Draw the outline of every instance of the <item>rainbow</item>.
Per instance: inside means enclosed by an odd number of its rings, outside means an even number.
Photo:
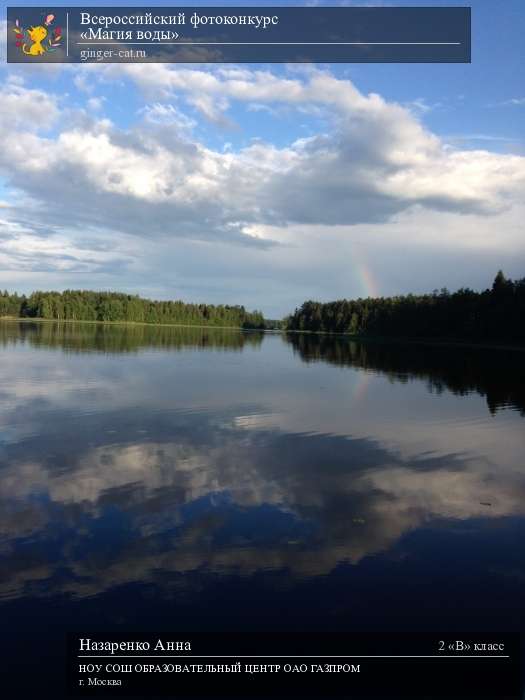
[[[381,296],[380,288],[377,279],[368,265],[365,261],[354,256],[354,269],[357,274],[357,277],[359,281],[360,290],[359,294],[363,297],[370,297],[375,298]]]
[[[369,385],[371,377],[371,373],[366,370],[360,370],[350,395],[352,403],[360,403],[365,397],[368,392]]]

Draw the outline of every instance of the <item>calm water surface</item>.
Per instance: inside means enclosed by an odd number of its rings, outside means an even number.
[[[363,344],[325,337],[266,335],[219,330],[2,322],[0,326],[0,604],[3,642],[9,635],[8,658],[15,664],[18,654],[45,639],[37,658],[52,661],[63,676],[60,658],[65,630],[172,630],[179,625],[205,630],[281,629],[420,630],[520,631],[525,628],[525,354],[521,352],[392,344]]]

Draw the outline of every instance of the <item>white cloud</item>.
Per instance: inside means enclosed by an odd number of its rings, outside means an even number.
[[[522,98],[512,98],[502,103],[504,105],[516,105],[518,106],[525,105],[525,97],[520,97]]]
[[[313,71],[305,80],[282,78],[260,71],[221,69],[215,73],[190,69],[174,70],[164,64],[117,66],[140,85],[146,80],[148,91],[156,86],[162,91],[185,90],[190,103],[213,121],[221,120],[230,100],[322,104],[332,107],[334,130],[278,148],[260,142],[231,155],[213,151],[195,141],[192,157],[174,141],[167,147],[147,134],[139,132],[126,140],[126,134],[101,133],[94,124],[91,132],[63,130],[55,142],[46,144],[51,160],[58,147],[61,161],[74,164],[79,174],[101,190],[147,201],[196,202],[220,200],[237,221],[264,223],[354,223],[372,218],[384,219],[414,203],[437,209],[496,211],[525,183],[525,158],[477,150],[461,151],[448,148],[414,118],[408,110],[395,103],[386,103],[378,94],[362,95],[350,82],[339,80],[327,73]],[[14,86],[3,107],[12,122],[11,113],[22,114],[29,125],[36,117],[34,110],[48,96]],[[192,126],[192,121],[172,105],[158,102],[144,109],[148,121],[174,121],[176,126]],[[56,117],[56,107],[51,100],[48,118]]]
[[[105,98],[101,97],[91,97],[86,101],[86,106],[89,111],[96,112],[100,111],[103,107],[103,105]]]
[[[152,104],[148,104],[138,112],[143,115],[145,120],[150,123],[170,126],[181,130],[181,131],[193,129],[196,125],[196,121],[185,114],[173,104],[164,104],[157,102]]]
[[[17,138],[16,128],[28,128],[32,130],[44,129],[50,127],[58,117],[59,113],[57,99],[42,90],[25,88],[16,78],[7,81],[0,93],[0,127],[2,131],[2,137],[8,140]]]
[[[209,70],[159,64],[128,64],[73,68],[77,86],[93,89],[87,104],[92,114],[62,120],[57,97],[10,80],[0,94],[0,131],[5,145],[0,155],[0,171],[10,187],[26,194],[24,210],[10,208],[4,216],[11,236],[21,225],[27,236],[45,237],[58,234],[71,240],[71,253],[74,258],[74,237],[84,230],[105,230],[110,239],[130,234],[144,241],[145,258],[152,264],[165,242],[185,241],[243,244],[255,253],[236,252],[236,259],[253,271],[261,266],[260,249],[265,245],[268,275],[285,273],[288,286],[296,276],[289,268],[302,257],[297,251],[307,245],[312,266],[326,257],[322,239],[308,232],[325,229],[324,239],[343,249],[361,238],[373,255],[388,259],[390,241],[411,247],[409,259],[428,254],[429,246],[446,258],[452,250],[468,250],[472,259],[491,249],[510,255],[523,247],[523,234],[515,215],[525,183],[525,157],[452,146],[429,131],[409,109],[373,93],[363,95],[351,82],[305,66],[284,76],[265,71],[222,66]],[[324,126],[307,138],[292,137],[283,146],[259,139],[239,148],[210,145],[198,140],[197,114],[216,124],[230,124],[233,105],[248,109],[289,110],[321,110]],[[111,105],[97,94],[98,87],[115,80],[135,83],[149,100],[136,114],[137,120],[126,129],[114,125],[102,112]],[[215,262],[222,258],[223,270],[214,270],[218,286],[231,277],[227,249],[205,250]],[[197,265],[203,249],[193,254],[185,243],[184,249]],[[55,127],[52,136],[39,133],[42,127]],[[269,255],[268,246],[280,241],[279,250]],[[383,250],[373,247],[379,236]],[[340,257],[330,263],[340,269]],[[192,273],[183,266],[183,277]]]

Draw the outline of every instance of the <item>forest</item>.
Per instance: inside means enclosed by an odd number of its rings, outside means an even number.
[[[77,321],[127,322],[159,324],[203,325],[255,329],[264,329],[265,321],[261,311],[249,312],[242,306],[191,304],[180,301],[154,301],[134,295],[112,292],[99,292],[80,290],[67,290],[63,292],[50,292],[36,291],[29,296],[0,292],[0,317],[9,317]]]
[[[285,320],[285,329],[291,331],[342,333],[358,336],[485,340],[502,340],[519,343],[525,342],[525,278],[514,281],[508,278],[499,270],[490,289],[478,293],[465,287],[451,294],[446,288],[429,294],[333,301],[326,303],[307,301]]]
[[[327,303],[308,301],[282,321],[265,319],[260,311],[249,312],[243,306],[192,304],[181,301],[155,301],[124,293],[69,290],[62,292],[35,291],[29,296],[0,292],[0,317],[78,321],[129,322],[161,325],[165,324],[226,327],[349,334],[355,336],[439,339],[500,340],[517,343],[525,343],[525,278],[512,281],[499,270],[490,288],[479,292],[464,287],[452,293],[445,289],[426,294],[348,300],[344,299]]]

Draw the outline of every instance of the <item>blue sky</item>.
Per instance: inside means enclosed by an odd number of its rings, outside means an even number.
[[[525,158],[524,4],[518,0],[458,2],[448,1],[442,5],[472,5],[472,64],[219,65],[33,66],[1,64],[0,127],[3,145],[0,157],[0,286],[21,291],[70,288],[115,289],[162,298],[243,304],[261,309],[270,317],[281,316],[305,300],[428,291],[444,286],[486,288],[499,267],[512,277],[525,276],[524,214]],[[403,6],[440,5],[436,2],[404,2]]]

